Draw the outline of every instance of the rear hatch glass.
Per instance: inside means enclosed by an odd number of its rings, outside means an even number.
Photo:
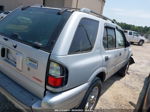
[[[12,38],[27,44],[35,46],[38,46],[44,49],[51,49],[48,51],[51,51],[58,37],[66,22],[70,16],[71,12],[65,11],[65,12],[61,14],[57,13],[61,11],[57,9],[40,8],[34,7],[27,7],[29,8],[19,9],[18,9],[10,14],[4,19],[0,22],[0,33],[3,34],[7,35],[7,37],[12,37]]]

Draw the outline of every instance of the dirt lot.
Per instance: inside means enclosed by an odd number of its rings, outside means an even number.
[[[134,57],[136,64],[132,65],[129,70],[129,74],[131,75],[127,75],[125,78],[121,78],[116,75],[111,78],[104,83],[103,88],[102,95],[96,107],[96,108],[98,112],[100,108],[103,112],[132,112],[133,110],[136,106],[142,96],[144,82],[146,77],[147,77],[150,72],[150,44],[146,44],[143,46],[135,46],[137,45],[132,46]],[[0,112],[8,112],[4,110],[7,108],[5,107],[10,108],[14,108],[14,107],[4,96],[0,95]],[[14,110],[12,111],[14,112]]]
[[[144,90],[143,88],[145,79],[150,73],[150,44],[145,44],[143,47],[134,45],[132,47],[133,55],[134,55],[133,57],[135,61],[135,64],[131,66],[130,67],[129,71],[129,75],[123,78],[119,78],[118,76],[114,76],[104,83],[103,88],[103,93],[97,105],[96,109],[105,109],[102,111],[108,111],[106,110],[114,109],[114,112],[119,111],[119,112],[121,111],[132,112],[135,107],[141,100],[142,94]],[[120,110],[123,109],[125,110]]]

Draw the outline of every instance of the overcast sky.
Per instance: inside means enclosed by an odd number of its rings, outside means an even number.
[[[141,26],[150,26],[150,0],[106,0],[106,3],[104,9],[103,15],[107,16],[113,19],[115,19],[120,22],[127,22],[125,23]]]

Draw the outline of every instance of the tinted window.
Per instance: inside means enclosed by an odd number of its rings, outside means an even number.
[[[107,32],[105,27],[104,33],[103,44],[105,49],[109,48],[108,47],[107,36]]]
[[[116,39],[117,43],[116,41],[117,45],[117,48],[120,48],[125,47],[125,38],[122,31],[118,30],[116,30]]]
[[[107,32],[108,42],[108,49],[114,49],[116,46],[115,31],[115,29],[111,28],[107,28]]]
[[[116,48],[116,40],[115,29],[114,28],[106,27],[104,31],[104,33],[103,44],[105,49],[112,49]]]
[[[68,12],[66,12],[61,15],[58,14],[59,10],[54,9],[40,8],[35,8],[31,7],[24,10],[18,9],[14,12],[10,13],[7,17],[0,22],[0,33],[2,33],[7,35],[10,37],[15,34],[16,35],[19,37],[15,39],[18,39],[24,42],[26,42],[32,44],[36,44],[41,46],[52,45],[51,42],[55,42],[55,41],[57,38],[59,33],[62,29],[64,25],[68,19],[70,15],[70,13]]]
[[[93,20],[84,18],[84,19],[81,20],[77,29],[73,40],[69,51],[69,54],[77,53],[82,52],[86,52],[92,50],[93,47],[97,36],[98,27],[98,23],[100,22]]]
[[[129,35],[132,35],[132,32],[129,32]]]

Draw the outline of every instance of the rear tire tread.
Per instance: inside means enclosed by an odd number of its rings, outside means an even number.
[[[79,107],[77,108],[83,110],[83,112],[87,111],[85,109],[85,108],[87,101],[88,97],[90,93],[96,85],[99,89],[98,98],[97,96],[96,102],[93,109],[94,110],[97,103],[99,99],[101,91],[102,85],[102,84],[101,80],[97,77],[92,81],[91,85],[87,91],[84,98],[83,99]],[[91,111],[91,110],[90,109],[90,111]]]

